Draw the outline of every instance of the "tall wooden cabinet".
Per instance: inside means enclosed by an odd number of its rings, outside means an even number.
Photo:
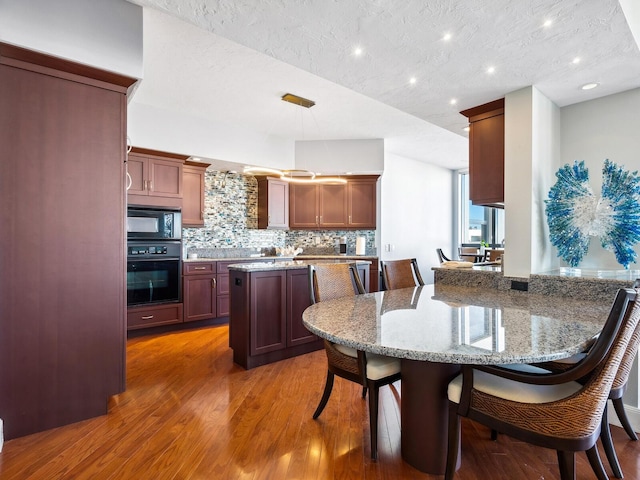
[[[0,221],[4,228],[0,241],[0,410],[6,440],[107,413],[107,399],[125,389],[126,293],[125,282],[125,207],[126,96],[133,79],[0,43],[0,139],[2,162],[0,173]]]
[[[469,165],[470,187],[469,196],[472,203],[476,205],[499,207],[504,207],[504,98],[460,112],[469,118],[470,125],[469,140]]]
[[[289,183],[278,178],[266,177],[257,177],[258,189],[258,228],[263,229],[288,229],[289,225]]]

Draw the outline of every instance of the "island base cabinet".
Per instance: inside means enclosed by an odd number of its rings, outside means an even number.
[[[308,332],[302,323],[302,313],[310,304],[306,270],[249,272],[231,270],[229,276],[230,282],[230,319],[229,323],[230,341],[234,362],[249,369],[323,348],[322,340]]]

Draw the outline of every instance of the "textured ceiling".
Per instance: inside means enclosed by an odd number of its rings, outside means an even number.
[[[466,164],[465,118],[457,112],[501,97],[510,92],[533,85],[560,107],[635,88],[640,86],[640,54],[617,0],[410,0],[399,2],[380,0],[130,0],[153,10],[145,10],[145,77],[133,101],[180,109],[200,117],[233,123],[255,130],[297,139],[384,138],[387,151],[454,169]],[[286,91],[317,101],[308,112],[279,100]],[[579,87],[588,82],[600,82],[600,87],[586,92]],[[364,49],[361,57],[353,54],[355,45]],[[445,33],[451,33],[450,41],[442,40]],[[495,67],[495,73],[487,74],[487,67]],[[546,19],[553,21],[549,27],[542,26]]]

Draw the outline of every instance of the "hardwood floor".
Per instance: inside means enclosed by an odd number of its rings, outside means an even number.
[[[324,387],[326,355],[321,351],[247,371],[233,364],[226,325],[129,339],[127,349],[127,391],[111,400],[108,415],[6,442],[0,457],[0,476],[1,480],[26,479],[119,479],[434,479],[443,477],[420,473],[402,461],[400,451],[400,385],[382,388],[379,424],[379,461],[370,461],[367,401],[360,399],[360,386],[336,377],[333,395],[320,419],[314,422],[311,417]],[[462,466],[456,475],[457,480],[504,479],[559,479],[555,452],[514,441],[503,434],[493,443],[486,428],[470,422],[463,422]],[[640,442],[630,442],[621,429],[613,426],[613,435],[626,480],[637,479],[640,468]],[[578,455],[578,479],[595,479],[584,454]]]

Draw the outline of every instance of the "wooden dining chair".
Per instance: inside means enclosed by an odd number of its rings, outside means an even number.
[[[494,249],[486,251],[485,260],[491,262],[495,262],[503,256],[504,250],[492,250]]]
[[[415,258],[408,259],[389,261],[381,261],[380,263],[384,288],[388,290],[420,286],[425,285],[422,278]]]
[[[474,247],[458,247],[458,255],[461,260],[469,261],[474,262],[484,261],[486,256],[486,251],[485,256],[481,256],[478,248]]]
[[[451,261],[451,259],[444,255],[443,251],[441,248],[437,248],[436,250],[439,260],[440,263],[442,263],[446,261]]]
[[[327,375],[323,395],[313,415],[314,420],[318,418],[326,406],[332,391],[335,375],[362,385],[362,399],[369,393],[369,413],[371,456],[372,460],[377,460],[377,435],[379,387],[388,385],[400,379],[400,359],[365,352],[324,340],[324,345],[328,363]],[[312,305],[318,302],[366,293],[354,265],[341,263],[325,264],[309,265],[308,270]]]
[[[583,360],[571,368],[557,373],[531,366],[518,370],[495,366],[463,366],[461,374],[451,381],[448,388],[449,407],[448,450],[445,479],[451,480],[455,474],[460,436],[460,417],[466,417],[519,440],[556,450],[562,480],[575,479],[575,451],[586,451],[589,462],[599,479],[607,479],[596,445],[600,432],[609,392],[624,355],[638,328],[640,317],[640,302],[634,289],[620,289],[617,294],[609,315],[600,335]]]
[[[626,390],[630,373],[640,345],[640,327],[634,333],[628,345],[614,379],[609,394],[608,399],[612,401],[616,414],[628,437],[633,441],[637,442],[638,438],[627,416],[622,398]],[[608,404],[603,412],[600,438],[613,473],[616,478],[623,478],[623,473],[615,449],[608,420]],[[538,367],[555,372],[561,372],[573,367],[579,362],[584,360],[591,345],[586,351],[568,358],[556,361],[534,364]],[[637,292],[640,287],[640,279],[635,280],[633,287]],[[495,437],[493,431],[491,436]]]

